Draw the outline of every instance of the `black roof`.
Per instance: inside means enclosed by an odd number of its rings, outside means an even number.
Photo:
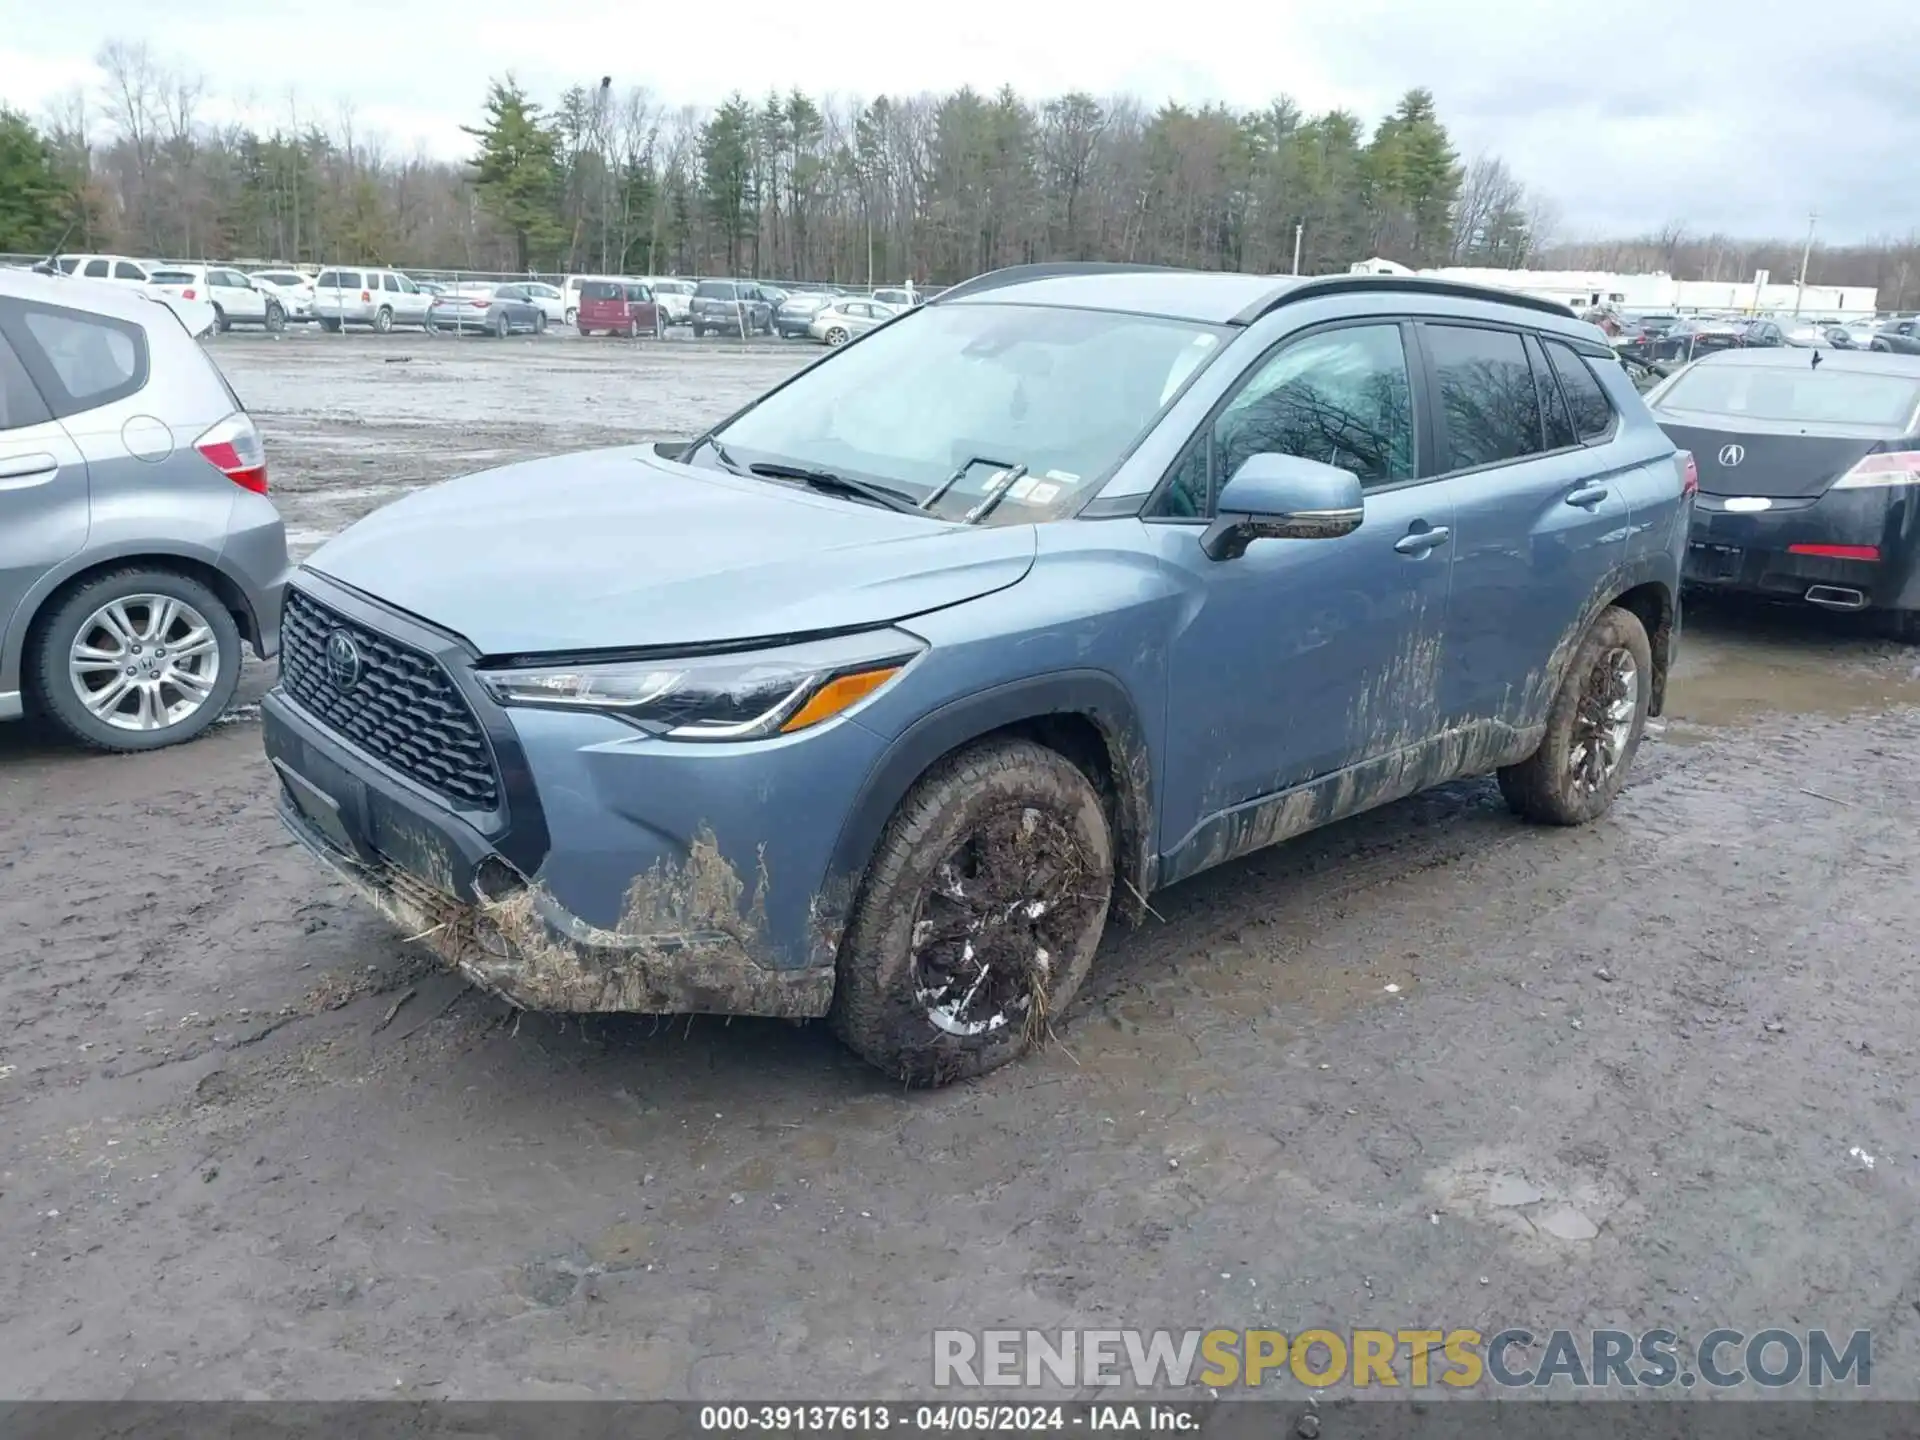
[[[1432,295],[1527,309],[1571,326],[1576,323],[1565,305],[1516,292],[1428,277],[1351,274],[1316,277],[1276,276],[1091,262],[1016,266],[990,272],[954,286],[927,302],[931,304],[954,303],[992,295],[993,299],[1159,315],[1211,324],[1249,325],[1283,304],[1320,296],[1380,292]]]

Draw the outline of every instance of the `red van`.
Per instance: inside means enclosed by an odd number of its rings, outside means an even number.
[[[589,280],[580,283],[577,327],[582,336],[596,333],[621,334],[636,338],[643,335],[662,338],[665,332],[665,317],[648,286],[639,283],[608,280]]]

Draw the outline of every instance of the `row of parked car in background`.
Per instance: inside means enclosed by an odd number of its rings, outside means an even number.
[[[61,255],[40,268],[146,288],[182,303],[210,305],[215,331],[253,325],[277,333],[290,325],[313,323],[330,332],[359,327],[385,333],[397,327],[506,336],[566,327],[580,333],[662,338],[674,327],[689,328],[693,334],[808,338],[829,346],[841,345],[925,298],[912,287],[879,288],[859,295],[833,285],[778,286],[756,280],[574,275],[557,284],[531,279],[506,282],[417,280],[402,271],[383,267],[266,268],[244,271],[237,266],[140,260],[126,255]]]
[[[1774,347],[1920,353],[1920,319],[1907,314],[1884,318],[1799,317],[1788,315],[1682,315],[1675,313],[1624,313],[1601,311],[1588,316],[1606,332],[1617,349],[1635,358],[1656,363],[1682,362],[1721,350]]]

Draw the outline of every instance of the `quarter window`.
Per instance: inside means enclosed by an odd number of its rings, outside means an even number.
[[[126,261],[119,261],[114,264],[114,278],[118,279],[143,281],[147,278],[145,274],[138,266]]]
[[[35,306],[19,314],[25,332],[15,332],[13,338],[27,346],[27,363],[44,366],[43,381],[50,379],[60,393],[49,392],[47,396],[59,415],[68,415],[116,400],[136,392],[146,380],[146,339],[138,325],[92,314]]]
[[[1576,434],[1583,443],[1606,436],[1613,424],[1613,411],[1607,396],[1585,361],[1569,347],[1557,341],[1548,341],[1545,348],[1570,410]]]
[[[108,262],[101,259],[94,259],[87,262],[82,272],[84,277],[95,278],[107,278],[110,272]]]
[[[1539,399],[1521,335],[1508,331],[1432,324],[1424,333],[1437,378],[1447,454],[1446,470],[1454,471],[1510,461],[1543,451],[1544,445]]]

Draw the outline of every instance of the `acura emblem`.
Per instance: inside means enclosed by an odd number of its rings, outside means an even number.
[[[1718,462],[1723,467],[1729,468],[1736,467],[1742,463],[1745,457],[1745,451],[1742,445],[1736,443],[1723,446],[1718,453]]]
[[[358,647],[350,634],[341,628],[329,633],[325,645],[325,660],[328,677],[336,688],[342,691],[351,690],[362,678],[362,658]]]

